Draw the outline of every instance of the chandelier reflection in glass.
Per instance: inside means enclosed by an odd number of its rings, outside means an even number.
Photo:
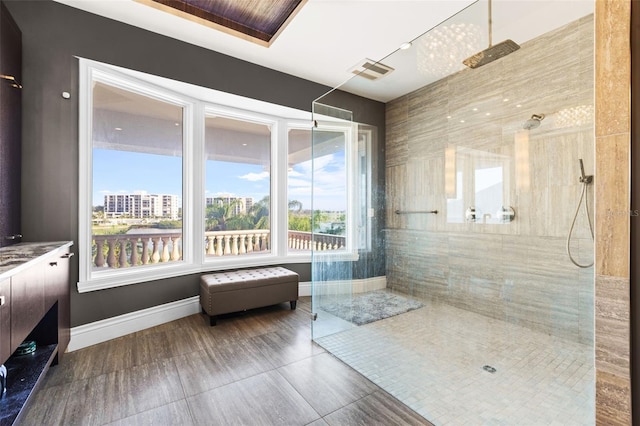
[[[417,40],[417,64],[419,72],[434,81],[466,68],[462,63],[464,59],[475,53],[487,43],[486,35],[480,26],[468,23],[443,25],[435,28]]]

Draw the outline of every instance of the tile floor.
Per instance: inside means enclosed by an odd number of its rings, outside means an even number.
[[[359,327],[349,324],[320,310],[314,327],[314,336],[320,345],[420,414],[437,425],[594,425],[594,356],[592,347],[560,339],[522,327],[435,302],[423,301],[426,307]],[[497,371],[491,374],[482,368],[487,364]]]
[[[289,303],[220,318],[216,327],[210,327],[203,315],[194,315],[140,332],[67,354],[60,364],[50,369],[41,388],[37,391],[21,422],[25,425],[304,425],[410,425],[431,424],[374,384],[311,341],[310,299],[302,298],[295,311],[288,310]]]

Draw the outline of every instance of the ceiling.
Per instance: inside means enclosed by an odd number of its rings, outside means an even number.
[[[61,3],[260,65],[332,87],[340,86],[353,76],[351,70],[365,58],[391,60],[397,69],[382,79],[373,82],[357,77],[342,87],[347,91],[373,99],[385,102],[423,86],[440,77],[421,74],[416,71],[415,58],[414,48],[402,52],[398,51],[399,45],[413,40],[448,18],[476,2],[472,0],[307,0],[271,45],[267,47],[157,9],[135,0],[55,0]],[[493,41],[498,42],[508,38],[519,44],[593,12],[594,0],[493,0]],[[472,16],[487,33],[487,1],[482,0],[457,17]],[[407,58],[413,54],[413,60],[397,61],[401,54]],[[261,3],[271,0],[255,0]]]

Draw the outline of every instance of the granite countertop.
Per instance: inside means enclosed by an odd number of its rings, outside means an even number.
[[[29,267],[31,263],[36,261],[41,257],[59,249],[72,246],[73,242],[69,241],[59,241],[57,242],[28,242],[20,243],[5,247],[0,248],[0,279],[4,279]]]

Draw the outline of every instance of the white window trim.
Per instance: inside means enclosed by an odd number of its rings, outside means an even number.
[[[151,75],[78,57],[80,70],[79,84],[79,279],[77,286],[80,293],[224,269],[281,264],[309,263],[312,259],[312,253],[289,254],[287,247],[287,237],[272,231],[288,227],[287,168],[287,133],[290,128],[311,128],[311,113]],[[188,241],[183,247],[183,261],[158,264],[93,273],[91,252],[92,184],[92,85],[96,77],[99,81],[182,106],[184,110],[183,179],[183,241]],[[207,259],[204,252],[204,239],[194,237],[204,234],[205,225],[203,215],[205,199],[204,175],[205,171],[204,149],[205,114],[210,112],[225,116],[267,122],[272,125],[271,192],[271,208],[272,250],[270,254],[248,255]],[[331,253],[332,257],[347,261],[358,260],[357,249],[350,247],[345,251]],[[348,232],[355,233],[355,215],[349,215]],[[350,161],[357,160],[357,144],[350,143],[354,153],[348,153]],[[348,210],[358,200],[350,192]],[[347,162],[348,170],[354,170],[355,163]],[[355,174],[348,173],[348,179],[352,184]],[[354,242],[354,234],[347,237],[350,245]],[[314,258],[326,255],[316,251]],[[271,114],[257,113],[268,110]],[[357,125],[356,130],[349,135],[357,135]],[[201,164],[193,159],[203,159]]]

